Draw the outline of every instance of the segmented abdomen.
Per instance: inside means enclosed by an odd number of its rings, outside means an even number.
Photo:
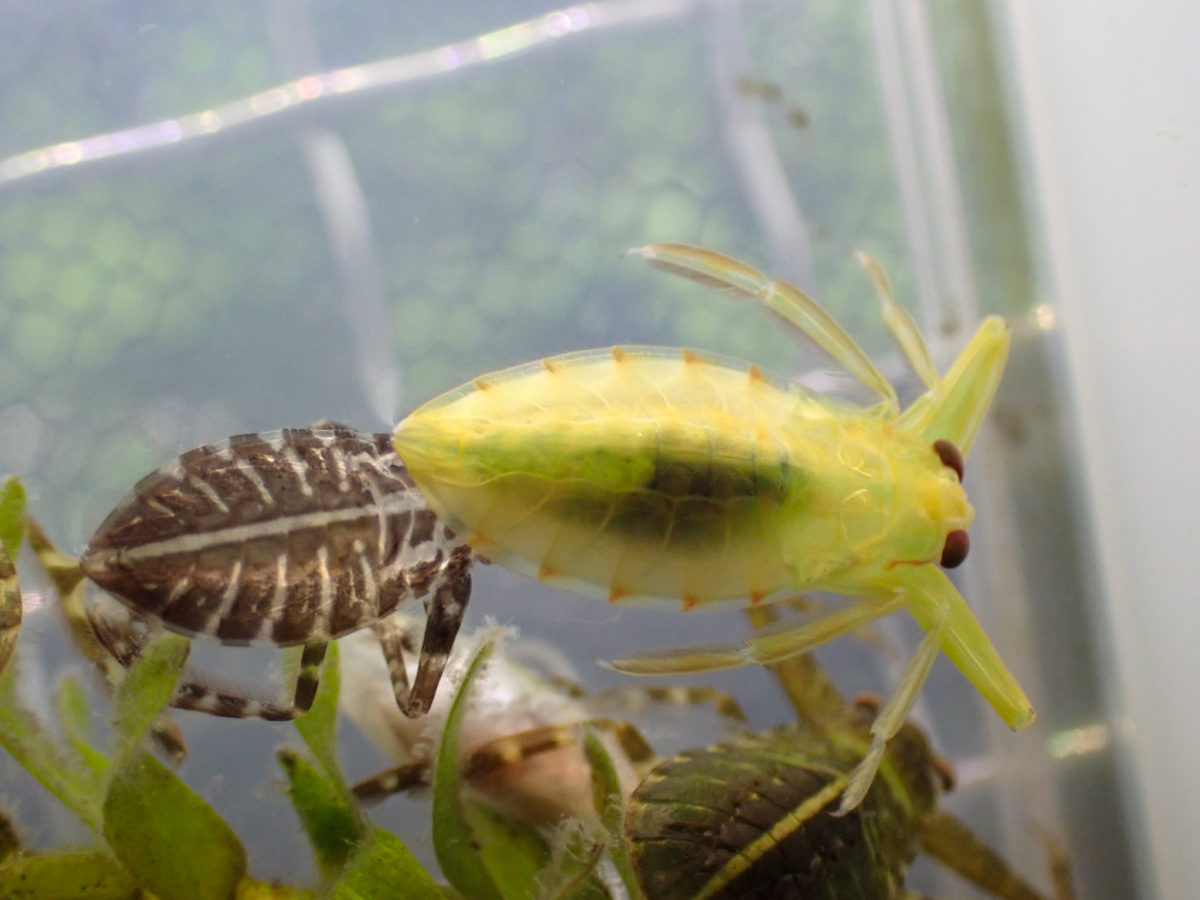
[[[800,396],[778,388],[756,369],[678,349],[614,348],[556,357],[479,379],[418,409],[397,427],[395,444],[434,510],[487,557],[538,577],[611,598],[660,598],[691,605],[711,599],[762,596],[791,582],[782,543],[784,527],[814,502],[807,459],[795,452],[798,427],[823,428],[830,421],[803,423]],[[816,452],[826,452],[820,441],[808,441]]]
[[[81,560],[86,575],[136,611],[156,616],[173,629],[188,634],[207,633],[232,644],[261,638],[282,646],[340,636],[386,616],[407,598],[423,596],[470,564],[471,552],[431,512],[390,445],[389,435],[366,435],[338,426],[244,435],[194,449],[140,481],[97,530]]]

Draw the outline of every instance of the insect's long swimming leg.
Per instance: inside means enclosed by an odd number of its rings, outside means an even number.
[[[260,718],[272,721],[286,721],[306,712],[311,705],[318,685],[320,667],[327,648],[326,641],[304,647],[292,705],[287,706],[245,693],[218,689],[193,670],[186,670],[170,702],[171,707],[200,711],[228,718]],[[123,668],[131,667],[157,629],[145,620],[140,620],[121,604],[109,599],[84,607],[84,612],[92,634],[109,658]],[[181,760],[186,751],[174,723],[165,718],[155,724],[156,737],[173,757]],[[138,623],[148,626],[145,630],[139,630]],[[108,675],[107,665],[101,664]]]
[[[888,278],[882,267],[873,257],[862,251],[856,251],[856,257],[872,282],[880,300],[882,317],[889,332],[894,338],[915,372],[929,390],[936,390],[942,379],[935,366],[928,346],[920,330],[908,310],[896,302]]]
[[[876,619],[897,611],[905,606],[905,599],[899,595],[881,599],[863,600],[811,621],[772,630],[746,638],[741,645],[670,648],[649,651],[630,658],[606,663],[609,667],[627,674],[639,675],[688,673],[738,667],[751,664],[772,664],[803,653],[848,634]]]
[[[757,299],[780,318],[785,325],[809,338],[827,352],[849,372],[882,398],[886,409],[893,415],[900,409],[895,390],[856,341],[816,300],[789,283],[770,279],[759,270],[739,260],[719,252],[677,243],[660,243],[633,249],[628,253],[640,256],[655,267],[745,298]]]

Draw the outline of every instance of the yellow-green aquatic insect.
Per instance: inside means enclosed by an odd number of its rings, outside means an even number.
[[[618,347],[553,357],[478,378],[424,405],[397,426],[394,444],[432,508],[480,553],[521,572],[608,600],[701,608],[725,599],[754,605],[796,590],[831,591],[859,601],[834,613],[730,647],[673,649],[613,663],[619,670],[640,674],[701,671],[784,659],[848,633],[879,617],[904,608],[928,632],[872,728],[873,741],[842,797],[843,812],[859,804],[882,758],[886,742],[904,721],[941,648],[1012,728],[1026,727],[1035,717],[1029,702],[944,570],[963,562],[973,511],[961,486],[962,467],[999,382],[1008,353],[1009,330],[1001,318],[988,317],[944,377],[938,373],[916,324],[894,300],[879,264],[860,254],[881,298],[885,323],[928,390],[902,411],[895,390],[851,336],[812,297],[724,254],[678,244],[656,244],[633,251],[655,266],[763,303],[787,325],[813,339],[882,399],[866,409],[792,385],[778,386],[752,364],[676,348]]]

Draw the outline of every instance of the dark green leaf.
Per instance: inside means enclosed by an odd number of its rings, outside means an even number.
[[[288,794],[314,849],[320,871],[325,878],[335,877],[342,870],[364,836],[365,826],[357,807],[340,786],[332,782],[322,771],[294,752],[285,749],[278,752],[278,757],[288,779]]]
[[[44,731],[41,722],[20,705],[16,693],[16,667],[11,667],[0,674],[0,743],[30,774],[88,825],[99,832],[101,825],[100,804],[103,792],[103,785],[90,767],[74,754],[59,748]]]
[[[470,833],[476,843],[475,850],[491,881],[506,900],[532,900],[539,895],[542,874],[550,857],[550,850],[543,838],[529,826],[507,817],[490,805],[464,797],[461,802],[464,818]]]
[[[433,789],[433,811],[432,834],[435,853],[442,871],[457,890],[474,900],[503,900],[504,896],[493,881],[478,851],[482,843],[474,833],[463,807],[458,748],[464,719],[470,706],[469,695],[471,686],[482,671],[494,647],[494,641],[485,641],[481,645],[457,693],[448,716],[436,760]]]
[[[135,895],[137,886],[132,875],[110,854],[104,851],[73,852],[19,857],[0,864],[0,896],[8,900],[128,900]]]
[[[591,769],[594,806],[598,813],[603,827],[607,834],[614,864],[629,893],[630,900],[645,900],[636,878],[623,836],[623,802],[617,772],[606,747],[592,730],[587,729],[584,741],[584,749]]]
[[[104,834],[117,857],[147,888],[163,900],[230,900],[246,870],[246,853],[233,831],[195,792],[149,754],[134,751],[115,772],[104,803]]]
[[[332,900],[393,900],[398,897],[407,900],[444,900],[445,894],[400,841],[393,835],[380,829],[373,829],[368,835],[349,866],[327,895]]]
[[[329,777],[342,786],[342,790],[347,793],[337,761],[336,740],[337,711],[340,688],[340,671],[338,661],[338,647],[336,642],[329,645],[323,665],[318,691],[308,712],[294,720],[294,724],[316,759],[325,769]]]
[[[10,477],[0,487],[0,544],[11,559],[16,557],[23,533],[23,523],[25,514],[26,498],[22,482],[17,477]]]
[[[72,672],[66,672],[60,679],[55,696],[56,704],[63,733],[67,741],[83,762],[91,768],[98,778],[103,778],[110,767],[107,758],[90,744],[91,713],[85,691],[78,677]]]
[[[117,739],[114,760],[119,761],[136,749],[145,731],[149,729],[173,695],[176,683],[188,656],[189,640],[177,635],[165,634],[150,643],[128,670],[117,689],[114,702]]]

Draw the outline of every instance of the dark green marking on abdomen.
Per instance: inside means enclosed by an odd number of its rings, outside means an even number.
[[[582,480],[576,488],[551,501],[554,512],[564,520],[591,527],[604,522],[604,530],[633,540],[661,542],[669,533],[671,545],[681,550],[701,550],[724,545],[731,533],[754,533],[759,523],[786,504],[797,505],[797,494],[804,489],[795,469],[779,463],[755,465],[753,461],[723,462],[710,456],[694,459],[659,454],[638,486],[611,491]]]

